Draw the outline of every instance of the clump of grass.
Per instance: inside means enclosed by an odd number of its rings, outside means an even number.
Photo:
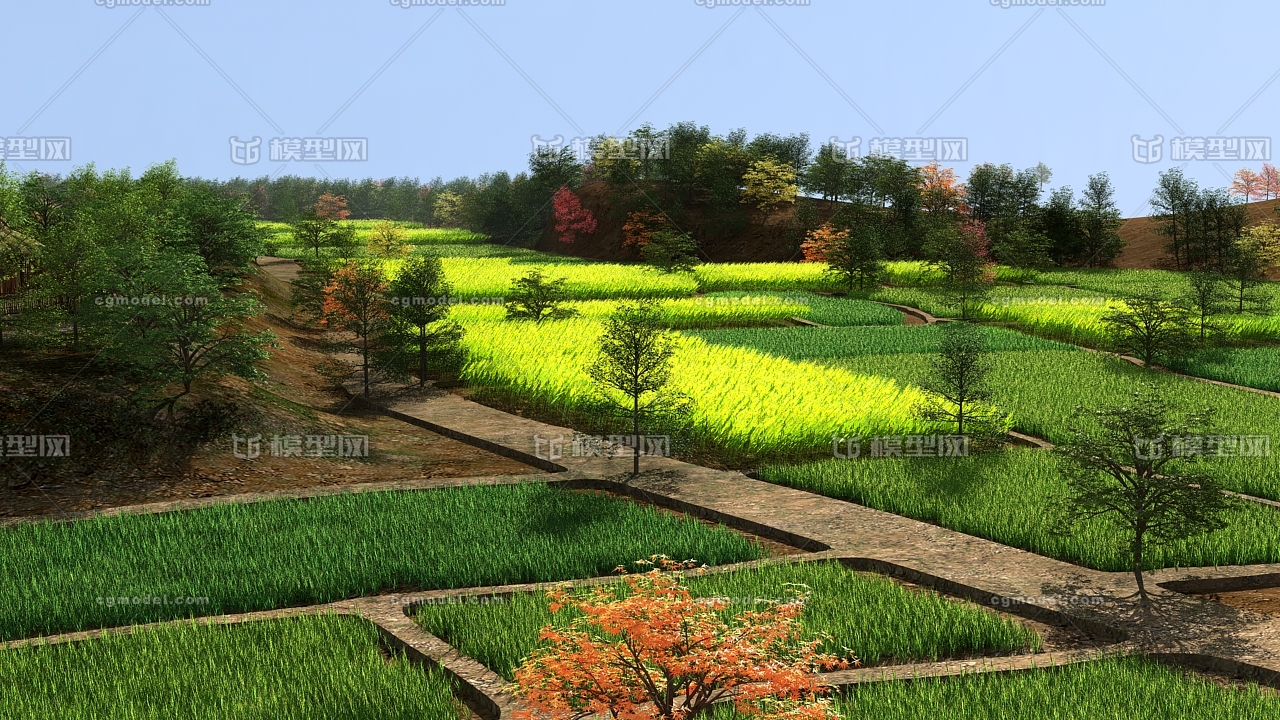
[[[1039,648],[1039,636],[1024,626],[967,603],[950,600],[930,591],[914,592],[885,577],[854,573],[835,561],[768,566],[688,579],[687,584],[694,596],[730,598],[732,614],[757,608],[756,601],[787,600],[788,583],[806,584],[813,593],[801,619],[807,633],[832,635],[822,650],[844,656],[852,655],[871,665],[891,661],[931,660],[974,653],[1006,653]],[[507,678],[537,644],[540,629],[554,622],[566,622],[567,614],[552,616],[544,593],[524,593],[505,598],[479,598],[480,602],[423,605],[415,618],[425,629]]]
[[[759,545],[731,531],[603,495],[573,492],[541,484],[455,488],[415,492],[368,493],[215,507],[188,512],[113,517],[66,523],[41,523],[0,529],[0,608],[0,638],[8,639],[193,616],[243,612],[321,603],[407,588],[436,589],[561,580],[607,575],[620,563],[660,553],[715,565],[759,558],[765,553]]]
[[[309,616],[235,625],[179,624],[61,645],[32,647],[0,652],[0,705],[4,716],[29,720],[126,719],[151,718],[312,720],[316,718],[364,720],[465,720],[468,714],[452,692],[451,682],[442,669],[415,666],[399,654],[388,659],[379,648],[379,633],[369,622],[351,617]]]

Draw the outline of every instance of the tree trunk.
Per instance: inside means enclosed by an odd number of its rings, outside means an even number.
[[[634,446],[633,463],[633,476],[638,476],[639,472],[640,443],[639,432],[639,411],[638,406],[639,396],[638,394],[633,397],[633,442]]]
[[[362,337],[363,359],[363,394],[367,399],[369,396],[369,364],[368,337],[367,333]]]
[[[425,387],[426,365],[426,331],[425,326],[420,326],[419,357],[419,368],[420,388]]]
[[[1132,560],[1133,564],[1132,568],[1138,588],[1140,601],[1144,603],[1149,599],[1145,587],[1143,573],[1143,538],[1140,532],[1134,540],[1132,547]]]

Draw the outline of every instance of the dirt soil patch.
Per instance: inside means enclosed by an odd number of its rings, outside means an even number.
[[[458,477],[534,474],[539,469],[362,408],[314,369],[326,356],[323,333],[290,322],[287,284],[260,271],[250,281],[251,290],[268,306],[264,314],[250,323],[253,329],[269,329],[279,337],[279,344],[262,368],[268,378],[252,384],[234,377],[202,389],[202,394],[230,398],[255,410],[260,418],[249,431],[241,431],[239,449],[245,455],[246,438],[260,433],[260,456],[252,460],[235,457],[232,436],[204,445],[189,457],[168,466],[140,468],[126,477],[111,480],[58,475],[54,480],[7,490],[0,482],[0,517],[20,517],[95,510],[145,503],[337,485]],[[318,434],[368,436],[368,458],[271,457],[271,438],[275,436]]]
[[[1280,587],[1209,593],[1199,595],[1204,599],[1262,615],[1280,616]]]

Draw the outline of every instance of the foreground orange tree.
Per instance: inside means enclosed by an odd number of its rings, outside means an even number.
[[[563,587],[549,592],[552,613],[569,613],[569,622],[544,628],[539,637],[543,642],[516,672],[513,690],[526,704],[518,719],[575,720],[602,713],[618,720],[691,720],[705,714],[714,703],[732,700],[742,714],[770,720],[835,720],[839,718],[826,695],[829,690],[818,671],[848,667],[848,662],[817,650],[824,638],[804,641],[799,619],[808,595],[796,592],[790,600],[730,616],[728,600],[694,599],[675,577],[656,570],[624,577],[626,593],[620,598],[616,588],[602,587],[583,595]]]

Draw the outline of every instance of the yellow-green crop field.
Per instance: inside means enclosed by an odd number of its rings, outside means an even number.
[[[697,442],[710,444],[733,454],[779,454],[808,453],[831,444],[833,434],[844,436],[923,433],[934,429],[914,417],[910,409],[925,397],[920,390],[886,379],[787,359],[745,348],[715,345],[694,337],[680,336],[674,361],[673,386],[693,400],[690,435]],[[585,369],[596,357],[596,342],[604,327],[599,320],[585,317],[539,323],[478,321],[466,323],[464,343],[470,357],[463,373],[471,384],[487,388],[508,399],[530,404],[541,410],[572,417],[587,409],[595,397],[593,384]]]

